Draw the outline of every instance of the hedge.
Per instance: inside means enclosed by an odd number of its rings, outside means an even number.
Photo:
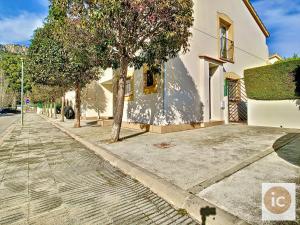
[[[258,100],[279,100],[300,99],[300,58],[295,60],[284,61],[275,64],[261,67],[245,70],[244,77],[246,89],[247,94],[248,98]]]

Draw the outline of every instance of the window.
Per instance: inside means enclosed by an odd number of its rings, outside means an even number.
[[[154,74],[149,70],[147,70],[145,76],[146,76],[145,80],[146,78],[146,87],[148,88],[153,86],[154,84]]]
[[[157,83],[159,76],[161,72],[161,68],[160,65],[153,65],[149,66],[145,64],[143,68],[144,84],[144,93],[147,94],[157,93]]]
[[[132,101],[134,97],[134,74],[132,73],[128,73],[126,80],[125,93],[125,100],[128,101]]]
[[[220,37],[218,41],[219,43],[219,53],[220,59],[231,62],[233,62],[234,58],[234,50],[233,31],[233,22],[227,15],[220,13],[218,13],[219,29],[219,37]]]
[[[132,93],[132,88],[131,83],[132,85],[131,78],[132,77],[130,77],[126,79],[126,83],[125,94],[126,97],[130,96]]]
[[[227,34],[227,30],[225,26],[221,26],[220,29],[220,52],[221,58],[225,58],[226,60],[227,56],[227,41],[226,41],[228,38]]]

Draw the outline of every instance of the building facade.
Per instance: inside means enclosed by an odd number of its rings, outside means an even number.
[[[196,0],[194,4],[194,23],[190,40],[190,51],[175,58],[160,66],[146,66],[138,70],[130,69],[128,74],[123,122],[155,125],[159,126],[201,123],[207,123],[218,121],[227,123],[229,119],[228,112],[229,106],[226,80],[238,80],[243,77],[243,73],[245,69],[268,64],[269,53],[266,41],[269,34],[253,7],[248,0]],[[112,70],[107,70],[105,79],[98,83],[102,85],[112,85]],[[112,109],[107,108],[105,111],[112,117]],[[109,95],[108,100],[112,100],[112,92],[104,92]],[[112,107],[112,104],[107,104],[107,107]]]

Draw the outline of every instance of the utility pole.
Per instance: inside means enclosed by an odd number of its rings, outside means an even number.
[[[24,95],[23,91],[24,93],[24,65],[23,58],[21,58],[21,65],[22,63],[21,67],[22,65],[21,72],[21,124],[23,127],[24,123],[24,117],[23,106],[24,98],[23,93]]]

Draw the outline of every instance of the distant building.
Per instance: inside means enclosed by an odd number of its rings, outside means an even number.
[[[273,64],[279,61],[283,60],[283,59],[280,55],[276,54],[274,54],[270,56],[269,59],[269,63],[272,64]]]

